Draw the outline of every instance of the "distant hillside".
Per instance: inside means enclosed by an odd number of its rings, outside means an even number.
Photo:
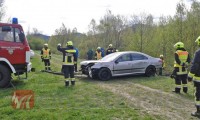
[[[48,41],[50,37],[51,36],[48,36],[43,34],[37,33],[39,34],[31,34],[33,35],[31,36],[38,37],[45,40],[46,41]]]

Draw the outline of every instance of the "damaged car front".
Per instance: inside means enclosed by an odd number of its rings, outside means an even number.
[[[93,78],[93,79],[97,78],[101,79],[101,76],[99,75],[99,71],[104,68],[105,69],[107,69],[107,74],[105,71],[103,75],[106,76],[108,76],[110,78],[112,75],[111,70],[112,72],[114,61],[114,59],[120,54],[116,53],[112,53],[112,54],[106,56],[99,60],[93,60],[83,61],[80,63],[81,67],[82,74],[84,74],[88,76],[89,78]]]

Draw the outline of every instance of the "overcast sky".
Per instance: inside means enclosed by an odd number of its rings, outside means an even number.
[[[112,11],[112,13],[116,15],[118,14],[130,17],[131,15],[135,14],[137,15],[144,12],[147,13],[151,13],[154,17],[158,17],[162,15],[174,15],[176,11],[176,5],[180,0],[5,0],[6,12],[7,15],[6,18],[13,17],[17,17],[24,28],[26,33],[28,29],[32,30],[32,28],[36,28],[44,34],[50,35],[54,34],[55,29],[61,28],[62,23],[64,23],[66,27],[72,29],[76,27],[78,31],[86,33],[88,30],[88,26],[90,22],[93,18],[98,22],[105,14],[108,9]]]

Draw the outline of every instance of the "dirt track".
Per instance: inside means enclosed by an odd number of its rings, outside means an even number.
[[[183,120],[198,119],[190,116],[191,112],[195,110],[194,106],[194,102],[190,100],[184,98],[179,95],[171,93],[164,92],[159,90],[150,88],[142,85],[123,81],[123,83],[113,83],[97,82],[100,88],[111,91],[115,94],[120,96],[123,97],[129,101],[128,104],[132,107],[136,107],[136,109],[139,109],[148,113],[155,116],[160,116],[159,119],[174,120]]]
[[[97,85],[100,88],[106,90],[113,92],[112,93],[124,98],[128,101],[128,105],[134,109],[138,109],[142,112],[143,111],[145,111],[145,113],[149,113],[151,115],[158,116],[154,119],[169,120],[195,120],[199,118],[191,117],[191,112],[195,110],[194,101],[193,101],[186,99],[180,95],[174,93],[169,93],[159,90],[150,88],[150,87],[145,86],[131,82],[127,81],[106,82],[98,81],[92,82]],[[87,76],[77,75],[75,76],[83,78]],[[53,63],[57,66],[59,65],[54,62]]]

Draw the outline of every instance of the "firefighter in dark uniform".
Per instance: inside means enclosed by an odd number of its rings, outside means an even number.
[[[46,70],[51,70],[50,63],[51,56],[51,52],[49,48],[48,49],[48,44],[46,43],[45,45],[44,43],[44,47],[41,51],[41,58],[43,63],[44,61],[45,69]]]
[[[97,47],[97,49],[95,53],[95,59],[98,60],[102,58],[102,54],[101,47]]]
[[[182,42],[178,42],[173,46],[176,48],[175,57],[174,68],[174,72],[176,77],[175,78],[175,82],[176,86],[174,91],[172,92],[179,93],[180,93],[181,87],[184,87],[183,88],[183,92],[186,93],[188,92],[187,81],[187,67],[190,62],[190,59],[189,54],[184,48],[184,44]],[[182,86],[180,85],[182,84]]]
[[[68,41],[66,45],[68,47],[64,48],[61,48],[61,44],[58,44],[57,49],[58,50],[63,53],[63,67],[62,65],[65,81],[65,86],[69,86],[69,81],[71,81],[71,85],[75,85],[74,70],[74,61],[76,61],[77,60],[76,55],[76,50],[74,49],[72,41]]]
[[[106,51],[106,55],[110,54],[114,52],[114,50],[111,43],[110,45],[109,43],[108,49]]]
[[[75,72],[78,72],[77,61],[78,63],[79,52],[78,48],[74,48],[76,51],[76,58],[77,58],[75,62],[74,60],[74,64]]]
[[[195,55],[191,65],[190,72],[188,74],[188,80],[189,82],[193,80],[194,85],[195,89],[195,104],[197,111],[190,114],[193,116],[200,117],[200,49],[198,49],[195,53]],[[197,43],[200,48],[200,35],[196,40],[195,42]]]
[[[88,60],[92,60],[93,58],[93,50],[91,49],[89,49],[87,53],[87,58]]]

